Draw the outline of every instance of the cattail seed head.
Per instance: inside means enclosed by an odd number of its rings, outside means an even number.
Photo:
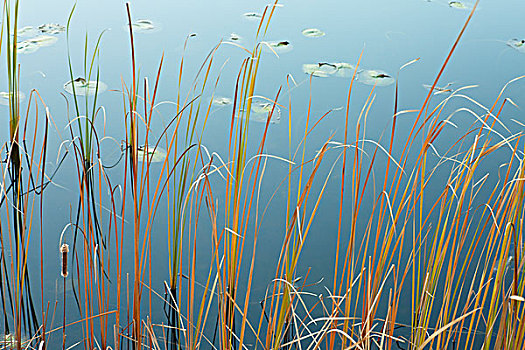
[[[66,278],[68,276],[67,263],[67,255],[69,251],[69,245],[65,243],[60,246],[60,251],[62,264],[61,273],[62,277]]]

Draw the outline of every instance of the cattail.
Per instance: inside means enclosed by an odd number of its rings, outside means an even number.
[[[67,255],[69,251],[69,245],[65,243],[61,245],[60,249],[62,264],[61,273],[62,277],[66,278],[68,276],[67,261]]]

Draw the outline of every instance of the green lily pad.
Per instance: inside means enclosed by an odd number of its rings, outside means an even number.
[[[452,93],[454,90],[450,87],[454,84],[452,83],[447,83],[446,85],[441,87],[435,86],[433,90],[433,95]],[[430,90],[432,86],[427,84],[423,84],[423,87],[428,90]]]
[[[324,77],[322,78],[328,77],[333,75],[337,72],[337,68],[334,64],[328,63],[315,63],[313,64],[303,64],[302,68],[304,73],[317,77]]]
[[[342,77],[344,78],[353,76],[355,70],[355,66],[345,62],[338,62],[336,63],[332,63],[336,66],[336,71],[335,75],[338,77]]]
[[[29,41],[24,41],[17,43],[17,52],[20,54],[28,54],[36,52],[40,47],[39,45],[33,42]]]
[[[167,156],[167,152],[163,149],[159,147],[155,147],[152,145],[143,145],[138,147],[137,152],[138,161],[142,162],[143,160],[148,161],[152,163],[163,162]]]
[[[32,53],[38,50],[39,48],[52,45],[58,40],[56,37],[47,35],[41,35],[36,37],[25,40],[17,43],[17,49],[18,53],[23,54],[27,54]]]
[[[107,89],[107,85],[99,80],[97,88],[97,81],[86,81],[84,78],[80,77],[72,81],[69,81],[64,84],[64,90],[69,93],[73,95],[73,87],[74,85],[74,92],[77,96],[94,95],[95,93],[99,93],[103,92]]]
[[[276,53],[285,53],[291,51],[293,48],[292,44],[288,41],[286,40],[282,40],[280,41],[275,41],[265,42],[265,49],[268,51],[273,51]]]
[[[213,104],[217,106],[222,106],[229,105],[232,103],[232,99],[227,97],[222,97],[218,96],[213,98],[212,103]]]
[[[0,105],[9,105],[9,98],[12,94],[13,93],[7,92],[0,92]],[[19,101],[23,101],[25,98],[25,94],[19,91],[18,94],[18,99]]]
[[[38,30],[35,28],[31,26],[26,26],[17,30],[17,36],[20,37],[30,37],[34,36],[38,34]]]
[[[321,31],[320,29],[314,28],[307,28],[309,29],[304,29],[302,32],[303,35],[307,37],[321,37],[325,35],[325,32]]]
[[[59,24],[50,23],[48,24],[44,24],[39,26],[38,29],[41,33],[46,34],[57,34],[61,33],[65,31],[65,27]]]
[[[61,33],[65,31],[65,27],[59,24],[50,23],[48,24],[43,24],[37,27],[30,26],[26,26],[21,28],[17,30],[17,37],[34,37],[40,34],[55,35]]]
[[[152,21],[148,19],[140,19],[132,23],[132,28],[135,33],[151,33],[155,32],[159,30],[159,26],[157,24]]]
[[[316,77],[328,77],[332,76],[341,77],[350,77],[354,74],[355,68],[354,66],[348,63],[344,62],[329,63],[327,62],[319,62],[321,63],[309,64],[303,64],[303,70],[306,74],[315,76]]]
[[[259,13],[255,12],[248,12],[243,14],[243,17],[246,19],[254,21],[259,21],[262,17],[263,16]]]
[[[392,76],[385,72],[380,70],[363,70],[358,73],[358,81],[364,84],[368,85],[383,86],[387,86],[392,84],[396,81]]]
[[[230,36],[229,40],[232,41],[238,42],[242,41],[242,37],[239,35],[235,33],[231,33]]]
[[[266,123],[269,114],[273,108],[273,113],[270,122],[272,124],[280,124],[281,115],[280,108],[276,105],[274,110],[274,104],[266,99],[256,97],[252,99],[250,118],[250,122]],[[245,117],[245,113],[243,113],[243,117]]]
[[[509,46],[520,52],[525,53],[525,41],[524,39],[518,40],[520,39],[511,39],[506,42],[506,44]]]
[[[448,3],[449,7],[462,10],[468,10],[472,9],[472,6],[463,2],[459,1],[449,1]]]

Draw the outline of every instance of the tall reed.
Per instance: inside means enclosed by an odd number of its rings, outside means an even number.
[[[404,88],[403,71],[418,60],[402,65],[396,77],[391,124],[378,141],[367,137],[367,126],[374,111],[376,87],[371,87],[359,113],[354,113],[353,92],[363,53],[359,57],[354,75],[348,80],[344,127],[319,143],[316,139],[318,128],[331,116],[331,110],[317,115],[311,107],[317,97],[310,92],[304,122],[297,131],[291,96],[292,87],[288,84],[288,104],[282,102],[285,89],[278,88],[272,96],[259,96],[260,66],[265,36],[279,3],[266,6],[254,37],[257,43],[251,50],[236,45],[246,56],[239,65],[233,89],[233,102],[228,119],[227,154],[223,156],[206,148],[206,126],[213,115],[212,102],[202,97],[213,95],[222,75],[212,76],[223,42],[212,48],[195,73],[189,91],[183,91],[183,79],[188,73],[182,55],[176,87],[174,112],[157,138],[151,131],[158,105],[157,99],[165,58],[161,57],[153,80],[139,76],[140,59],[136,54],[131,5],[126,4],[130,43],[130,81],[122,80],[125,133],[120,177],[111,176],[100,155],[105,130],[98,127],[103,108],[98,106],[98,93],[81,99],[73,85],[73,107],[68,126],[77,175],[78,207],[65,231],[72,234],[73,244],[69,266],[79,318],[59,327],[66,336],[70,325],[81,323],[84,348],[206,348],[237,349],[346,348],[364,349],[497,348],[520,349],[524,341],[523,214],[524,187],[523,142],[521,133],[512,133],[502,120],[511,100],[505,98],[506,84],[489,108],[469,97],[464,86],[438,102],[433,93],[475,11],[477,2],[450,50],[426,98],[416,109],[398,110],[398,99]],[[44,193],[48,110],[42,147],[39,142],[38,118],[29,119],[29,105],[24,133],[20,135],[19,67],[16,58],[18,2],[5,1],[6,14],[10,125],[9,161],[4,170],[2,202],[13,223],[1,223],[2,259],[2,302],[6,335],[10,331],[7,313],[12,312],[17,350],[22,348],[22,332],[39,334],[44,343],[56,329],[49,326],[42,299],[41,331],[33,314],[27,264],[34,202]],[[337,223],[333,251],[325,252],[335,270],[324,282],[310,281],[301,258],[317,233],[314,228],[326,197],[334,197],[338,208],[329,214]],[[271,281],[260,281],[257,254],[261,254],[260,240],[266,233],[268,199],[284,205],[278,257],[269,263],[276,269]],[[281,108],[287,111],[288,157],[268,154],[267,140],[272,131],[271,122]],[[154,239],[166,239],[168,254],[165,295],[155,290]],[[91,48],[87,34],[84,41],[83,79],[99,81],[98,59],[102,33]],[[252,124],[254,99],[265,98],[269,106],[263,128],[258,133]],[[472,123],[443,139],[459,113],[472,117]],[[131,287],[126,284],[125,242],[132,243]],[[267,175],[269,161],[279,163],[287,174],[279,180]],[[482,169],[504,155],[496,181]],[[162,299],[166,308],[166,324],[156,319],[155,298]],[[269,177],[277,188],[285,187],[286,196],[264,193]],[[168,210],[164,230],[154,230],[158,210]],[[408,138],[398,137],[399,119],[411,121]],[[167,157],[157,166],[152,165],[155,154],[165,146]],[[75,81],[74,59],[68,48],[69,77]],[[261,301],[254,289],[263,282],[267,287]],[[25,134],[35,124],[29,149],[25,147]],[[466,105],[451,112],[452,101],[463,100]],[[74,11],[73,7],[67,23],[68,46]],[[311,153],[307,144],[315,142],[320,151]],[[11,262],[4,253],[7,241],[11,249]],[[306,81],[311,87],[317,83],[311,75]],[[21,166],[24,160],[27,165],[27,178]],[[328,286],[319,293],[322,282]],[[331,193],[335,181],[338,191]]]

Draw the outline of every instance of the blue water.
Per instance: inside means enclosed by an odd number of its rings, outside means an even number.
[[[399,110],[420,108],[427,94],[423,84],[432,84],[470,11],[449,8],[447,2],[418,0],[334,1],[283,1],[275,12],[266,39],[291,42],[293,49],[276,57],[270,53],[263,54],[255,93],[273,99],[280,86],[284,87],[279,102],[288,107],[287,75],[299,85],[292,84],[292,140],[296,145],[303,135],[309,96],[313,95],[311,118],[316,120],[330,109],[336,109],[319,126],[307,142],[307,153],[313,155],[330,136],[337,141],[343,141],[344,111],[350,78],[311,78],[302,72],[302,64],[324,62],[347,62],[355,64],[362,52],[361,68],[380,69],[396,77],[401,66],[415,59],[420,59],[399,73]],[[185,39],[191,32],[197,35],[188,39],[182,88],[184,97],[205,57],[214,46],[234,33],[243,37],[239,44],[252,49],[258,22],[242,17],[245,12],[262,12],[266,1],[134,1],[131,6],[134,19],[148,18],[160,27],[154,33],[135,33],[136,54],[141,77],[148,77],[153,85],[161,55],[165,54],[157,101],[176,101],[178,72]],[[466,93],[482,104],[489,106],[505,83],[525,72],[525,55],[504,43],[511,38],[524,38],[523,21],[525,2],[516,0],[492,1],[486,0],[481,2],[459,45],[438,84],[442,86],[451,82],[454,89],[469,85],[478,85]],[[75,76],[81,76],[84,44],[87,34],[90,51],[101,33],[100,55],[96,61],[100,69],[100,78],[110,89],[99,96],[98,105],[104,107],[106,115],[105,132],[119,143],[124,136],[121,92],[121,78],[129,84],[131,67],[125,6],[123,1],[83,1],[77,3],[71,22],[69,45]],[[50,133],[49,168],[53,168],[62,141],[69,138],[67,111],[62,87],[69,79],[66,36],[63,32],[56,44],[19,57],[21,68],[21,90],[28,96],[31,89],[37,89],[48,107],[56,124]],[[279,186],[287,171],[284,163],[270,161],[266,172],[261,201],[265,207],[272,194],[276,192],[265,215],[258,249],[253,301],[261,297],[275,273],[275,266],[285,227],[286,185]],[[75,212],[78,199],[76,171],[72,158],[61,169],[49,190],[45,205],[44,227],[49,250],[45,250],[46,299],[55,300],[55,279],[59,277],[56,248],[60,233]],[[311,266],[310,280],[316,281],[332,273],[336,234],[340,171],[334,171],[303,253],[299,273],[305,273]],[[74,1],[21,1],[19,26],[59,23],[65,25]],[[368,117],[366,137],[378,141],[384,133],[382,144],[386,146],[392,121],[394,85],[374,89],[375,100]],[[232,98],[237,71],[246,55],[240,48],[223,44],[216,53],[211,75],[213,83],[220,70],[221,76],[215,94]],[[213,107],[203,141],[207,148],[226,157],[231,107]],[[266,153],[288,157],[288,111],[282,108],[281,123],[270,125]],[[352,94],[349,139],[354,140],[357,118],[372,89],[369,85],[356,83]],[[460,113],[452,119],[459,129],[452,128],[435,143],[437,148],[460,135],[474,120],[471,115]],[[167,249],[158,249],[154,257],[156,269],[154,287],[162,291],[162,281],[168,279]],[[152,125],[153,135],[158,136],[174,111],[173,104],[163,104]],[[157,219],[153,245],[163,247],[167,244],[164,232],[165,213],[161,210]],[[414,118],[413,114],[399,117],[396,138],[406,139]],[[506,95],[518,105],[524,105],[523,81],[509,86]],[[522,119],[522,111],[512,107],[504,121],[514,132],[521,128],[509,118]],[[250,132],[253,147],[258,144],[264,125],[253,123]],[[312,27],[321,29],[326,35],[319,38],[305,38],[300,31]],[[447,107],[448,112],[465,105],[481,114],[483,110],[459,99]],[[324,179],[336,156],[330,154],[319,178]],[[204,280],[210,258],[203,254],[203,262],[199,264]],[[7,122],[7,107],[0,106],[3,121]],[[201,241],[204,253],[210,251],[209,241]],[[8,139],[8,129],[1,128],[2,141]],[[205,103],[211,99],[211,91],[207,90],[202,99]],[[430,106],[435,106],[444,96],[436,95]],[[362,210],[371,211],[371,203],[364,203]],[[401,150],[396,148],[392,155],[399,157]],[[314,189],[319,191],[322,181],[317,181]],[[101,117],[96,126],[104,127]],[[6,86],[5,78],[0,84],[3,90]],[[218,185],[218,199],[223,189]],[[133,270],[129,259],[127,271]]]

